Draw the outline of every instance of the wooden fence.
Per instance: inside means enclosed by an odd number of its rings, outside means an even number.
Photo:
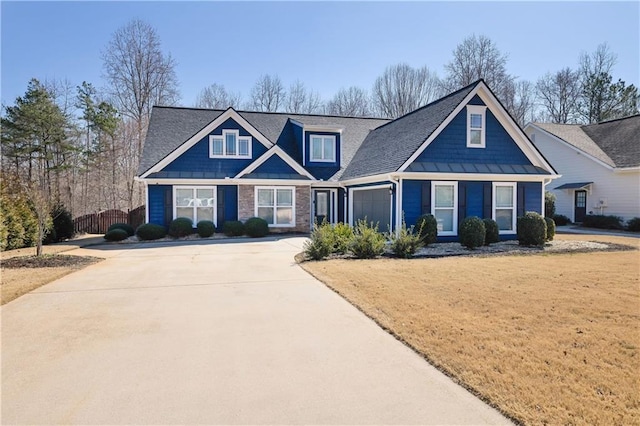
[[[87,214],[74,219],[74,229],[75,233],[85,233],[102,234],[106,233],[109,227],[116,223],[127,223],[133,227],[136,228],[145,222],[145,206],[143,205],[127,212],[120,210],[111,209],[96,213]]]

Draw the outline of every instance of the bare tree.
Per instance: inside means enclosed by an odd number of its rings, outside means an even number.
[[[431,100],[435,98],[439,90],[439,82],[437,76],[426,67],[415,69],[405,63],[387,67],[382,76],[377,78],[374,84],[372,94],[372,101],[377,112],[382,116],[390,118],[396,118],[408,113],[426,104]]]
[[[449,92],[456,90],[482,78],[494,92],[501,101],[506,97],[514,80],[513,76],[509,75],[506,69],[507,55],[500,52],[494,42],[484,35],[478,36],[474,35],[467,38],[457,46],[453,53],[453,59],[444,67],[448,74],[443,81],[444,88]]]
[[[545,119],[554,123],[559,123],[563,124],[576,122],[578,110],[578,104],[581,94],[581,89],[580,72],[572,70],[567,67],[555,73],[547,73],[536,82],[536,91],[537,97],[542,105]]]
[[[524,80],[513,81],[505,88],[504,93],[503,104],[508,111],[520,126],[524,126],[528,122],[534,120],[536,106],[535,99],[535,87],[531,82]]]
[[[288,113],[297,113],[312,114],[320,112],[322,108],[322,102],[318,93],[313,91],[307,90],[303,83],[298,80],[291,85],[287,94],[285,108]]]
[[[200,108],[221,109],[225,109],[229,107],[236,109],[240,108],[241,102],[241,93],[234,93],[227,91],[225,86],[215,83],[201,90],[197,98],[195,106]]]
[[[265,74],[260,77],[251,90],[251,98],[247,108],[257,111],[268,112],[274,112],[281,111],[285,103],[286,93],[282,82],[278,76]]]
[[[178,83],[174,68],[176,64],[170,54],[165,54],[161,49],[159,36],[154,28],[142,20],[134,19],[114,33],[111,40],[102,54],[105,77],[109,85],[110,101],[124,118],[133,120],[136,128],[134,162],[136,165],[142,153],[147,124],[154,105],[173,105],[179,100]],[[130,208],[139,201],[133,198],[135,194],[131,192],[131,198],[128,203]],[[133,167],[128,173],[128,178],[133,182],[136,171]],[[143,195],[142,185],[138,185],[137,197],[141,200]]]
[[[598,46],[595,52],[590,53],[582,52],[579,59],[580,65],[580,71],[583,78],[593,74],[600,74],[602,73],[611,74],[613,68],[617,62],[617,56],[606,42]]]
[[[327,112],[332,115],[350,116],[357,117],[366,117],[371,115],[371,111],[369,97],[365,90],[355,86],[353,86],[346,89],[340,89],[327,104]]]

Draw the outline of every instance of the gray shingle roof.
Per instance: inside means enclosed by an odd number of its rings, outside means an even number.
[[[348,179],[396,171],[422,144],[481,81],[478,81],[449,95],[378,128],[367,136],[343,175],[343,179]]]
[[[236,111],[270,141],[279,145],[293,158],[301,158],[294,143],[292,132],[285,128],[290,118],[306,125],[323,126],[336,126],[342,128],[342,165],[349,164],[360,145],[370,131],[390,121],[383,119],[295,114]],[[164,158],[225,111],[213,110],[173,107],[154,107],[138,172],[139,176]],[[344,166],[329,179],[334,180],[339,179],[344,170]]]
[[[640,114],[630,117],[589,125],[576,125],[541,123],[533,123],[538,127],[556,136],[576,148],[613,167],[640,167]]]

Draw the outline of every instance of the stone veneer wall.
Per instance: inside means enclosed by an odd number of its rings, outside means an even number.
[[[308,186],[295,186],[295,228],[285,227],[281,228],[271,227],[269,231],[273,233],[284,232],[310,232],[310,200],[311,188]],[[254,202],[255,194],[255,185],[239,185],[238,220],[245,222],[249,218],[255,216],[255,206]]]

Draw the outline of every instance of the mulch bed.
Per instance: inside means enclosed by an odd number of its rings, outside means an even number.
[[[1,267],[13,269],[22,268],[34,268],[57,267],[83,267],[103,260],[102,258],[87,256],[53,255],[34,256],[20,256],[2,260]]]

